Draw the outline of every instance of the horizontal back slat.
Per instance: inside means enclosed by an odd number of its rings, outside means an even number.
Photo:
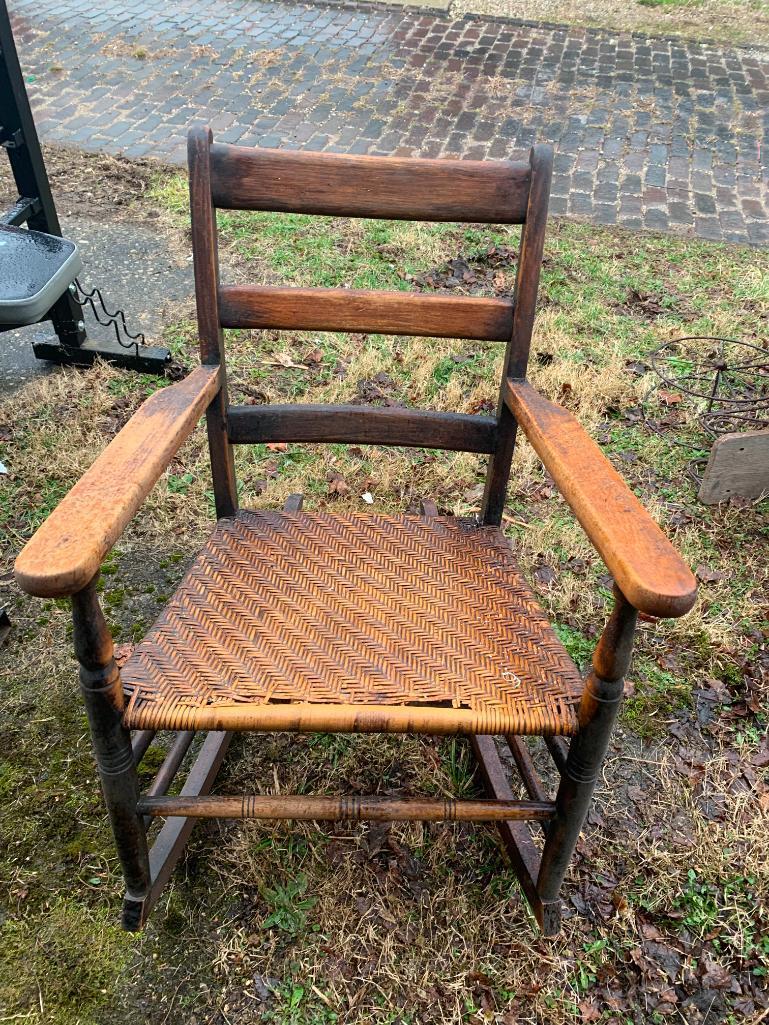
[[[252,444],[274,441],[293,442],[327,442],[431,448],[472,452],[489,453],[495,451],[497,426],[495,418],[392,407],[381,408],[350,405],[293,405],[230,406],[227,412],[229,442]]]
[[[524,162],[416,159],[346,155],[249,148],[215,144],[211,148],[211,183],[214,206],[221,208],[320,214],[341,216],[452,222],[521,223],[525,220],[530,180],[530,165]]]
[[[272,328],[298,330],[340,331],[507,341],[512,331],[513,306],[509,300],[472,297],[459,297],[402,292],[367,291],[342,289],[311,289],[247,286],[224,286],[219,289],[219,313],[222,326],[226,328]]]

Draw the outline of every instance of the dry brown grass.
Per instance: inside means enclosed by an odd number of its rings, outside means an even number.
[[[621,0],[610,4],[603,0],[565,0],[458,0],[454,0],[451,9],[453,14],[459,15],[467,12],[611,30],[617,32],[635,32],[715,41],[727,45],[736,43],[744,45],[766,47],[769,43],[769,7],[764,0],[650,0],[644,3],[633,0]]]
[[[730,324],[732,333],[757,331],[767,308],[769,267],[763,255],[647,238],[632,241],[576,226],[553,229],[531,375],[548,395],[569,405],[612,454],[692,563],[722,567],[724,578],[706,586],[695,613],[676,624],[642,623],[625,723],[602,774],[597,805],[567,883],[567,919],[561,937],[549,942],[538,936],[490,828],[405,825],[381,828],[240,823],[200,829],[146,933],[133,942],[115,930],[120,883],[99,801],[74,683],[66,607],[22,598],[4,578],[16,628],[4,667],[1,828],[11,839],[0,861],[0,882],[9,916],[2,928],[0,992],[17,1020],[61,1025],[154,1022],[314,1025],[318,1023],[574,1023],[590,1020],[594,1003],[605,1022],[726,1021],[740,995],[702,980],[706,963],[723,965],[759,1017],[761,977],[750,974],[769,960],[758,924],[768,905],[765,769],[752,765],[765,725],[757,674],[766,622],[765,508],[701,510],[669,445],[621,418],[647,387],[624,366],[687,325]],[[228,339],[234,395],[244,401],[345,401],[377,388],[388,401],[476,412],[494,406],[499,348],[464,342],[243,332]],[[31,384],[6,404],[0,416],[1,456],[11,473],[0,480],[6,568],[24,539],[157,382],[100,366],[87,373],[67,370]],[[244,503],[270,508],[301,489],[309,507],[362,508],[364,491],[373,493],[376,509],[410,509],[425,495],[448,511],[471,513],[478,505],[484,463],[477,456],[293,444],[284,452],[251,445],[237,452]],[[252,736],[235,740],[220,790],[463,794],[475,787],[464,742],[412,738]],[[399,270],[423,271],[461,253],[483,251],[487,235],[416,226],[326,225],[323,238],[281,220],[226,223],[223,260],[238,276],[309,283],[335,275],[352,284],[362,265],[377,266],[383,288],[397,286]],[[101,594],[120,643],[140,637],[209,527],[212,509],[204,431],[199,429],[177,456],[108,563]],[[514,465],[505,523],[521,562],[576,658],[585,661],[606,612],[605,572],[524,442]],[[648,322],[620,309],[629,287],[660,290],[674,285],[690,309]],[[710,725],[700,723],[693,694],[710,680],[723,696]],[[179,357],[194,361],[194,331],[187,322],[169,326],[168,339]],[[327,474],[339,473],[350,487],[342,497],[329,494]],[[533,571],[545,563],[556,571],[553,583],[539,584]],[[696,996],[708,987],[714,1011],[708,1019]],[[669,980],[664,965],[663,947],[679,958]],[[172,204],[167,230],[184,232]],[[665,985],[674,989],[672,1011],[659,996]],[[617,455],[632,447],[639,459],[626,463]]]

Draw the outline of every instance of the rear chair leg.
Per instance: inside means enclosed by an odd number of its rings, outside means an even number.
[[[606,753],[623,694],[624,677],[630,661],[637,614],[615,585],[615,607],[602,635],[593,658],[593,670],[586,681],[578,712],[579,732],[572,738],[556,800],[556,815],[549,825],[537,880],[537,890],[543,902],[556,899],[590,805],[598,774]]]
[[[119,671],[113,657],[112,639],[98,601],[95,578],[89,585],[72,597],[75,651],[80,667],[80,683],[88,717],[93,747],[105,801],[126,886],[123,913],[123,927],[134,931],[141,926],[142,910],[151,885],[146,833],[142,818],[137,813],[139,787],[130,734],[122,722],[124,701]]]

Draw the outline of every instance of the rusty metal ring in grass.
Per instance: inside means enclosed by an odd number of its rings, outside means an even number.
[[[769,405],[769,353],[765,348],[745,341],[717,336],[703,336],[695,335],[678,338],[666,343],[652,352],[649,362],[662,383],[690,397],[707,400],[707,413],[715,406],[737,408]],[[680,348],[684,343],[705,342],[718,347],[701,355],[689,352],[682,354]],[[671,375],[670,370],[676,370],[676,361],[683,373]],[[764,359],[758,359],[755,354],[760,354]]]

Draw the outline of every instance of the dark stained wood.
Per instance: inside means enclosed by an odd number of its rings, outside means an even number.
[[[72,596],[75,653],[80,666],[80,686],[88,718],[93,748],[105,802],[126,886],[126,896],[140,903],[145,897],[151,884],[145,828],[141,816],[136,813],[139,789],[130,733],[122,723],[124,700],[119,671],[114,659],[112,638],[98,601],[95,578],[83,589]],[[124,905],[124,928],[136,928],[135,918]]]
[[[530,173],[527,163],[413,159],[390,157],[356,156],[301,151],[256,149],[215,144],[211,151],[213,201],[215,207],[391,219],[501,223],[520,223],[525,215]]]
[[[66,499],[18,560],[19,579],[35,594],[73,594],[74,635],[82,688],[106,802],[127,887],[124,927],[139,928],[156,902],[198,818],[216,817],[343,820],[496,821],[525,895],[545,934],[554,935],[560,924],[558,892],[584,820],[619,707],[638,608],[653,615],[681,615],[694,599],[693,578],[596,447],[567,413],[538,396],[523,380],[531,341],[552,161],[549,147],[534,147],[529,165],[473,165],[467,162],[389,160],[214,147],[213,177],[210,162],[211,132],[192,132],[189,147],[195,270],[203,367],[147,404],[120,435],[102,467],[104,480],[88,471],[78,501]],[[179,733],[146,796],[139,798],[136,763],[152,740],[152,730],[130,737],[118,668],[92,577],[102,557],[205,407],[207,414],[218,516],[231,516],[237,506],[231,444],[260,441],[330,441],[443,448],[492,453],[482,516],[490,523],[501,517],[517,425],[524,429],[617,580],[615,608],[598,645],[579,706],[578,731],[567,749],[560,738],[545,737],[562,777],[555,802],[548,801],[527,748],[517,735],[505,738],[530,800],[514,798],[493,737],[472,735],[478,729],[499,728],[500,722],[463,707],[361,703],[352,719],[349,705],[303,702],[300,712],[287,700],[259,706],[258,727],[265,730],[333,731],[353,726],[361,732],[419,732],[469,735],[490,800],[468,801],[291,795],[208,796],[233,733],[208,733],[179,796],[165,796],[193,740],[192,730]],[[505,221],[525,218],[514,309],[503,301],[337,290],[219,289],[214,201],[266,209],[374,216]],[[222,323],[322,330],[369,330],[509,340],[497,418],[359,406],[227,406]],[[247,702],[196,706],[193,717],[217,729],[248,728]],[[146,846],[145,817],[169,816],[149,853]],[[546,834],[542,859],[523,820],[538,821]],[[185,702],[173,709],[180,726],[194,722]],[[301,510],[301,495],[291,495],[284,505],[287,513]],[[434,502],[423,502],[424,516],[438,516]]]
[[[430,448],[486,453],[494,451],[496,424],[492,418],[470,415],[406,409],[397,407],[369,407],[353,405],[292,405],[234,406],[228,410],[229,439],[234,444],[251,444],[272,441],[299,442],[329,442]]]
[[[85,587],[98,571],[105,556],[136,512],[180,447],[190,434],[219,387],[219,368],[215,366],[199,367],[183,380],[160,390],[147,399],[40,527],[18,556],[15,566],[16,579],[23,591],[43,597],[59,597],[73,594]]]
[[[565,768],[569,747],[568,742],[561,737],[553,736],[544,736],[544,741],[547,748],[559,773],[562,774]]]
[[[623,695],[624,680],[630,661],[637,618],[637,613],[615,585],[615,605],[595,652],[593,672],[587,677],[578,712],[579,732],[572,738],[556,799],[557,811],[555,820],[548,825],[536,887],[544,899],[556,900],[591,802],[597,778],[606,754]]]
[[[568,411],[548,401],[526,382],[507,380],[504,389],[505,399],[518,422],[628,601],[641,612],[661,618],[681,616],[691,609],[696,597],[696,582],[690,570],[597,445]]]
[[[137,925],[133,928],[138,928],[145,923],[171,874],[197,821],[192,818],[172,818],[162,826],[149,853],[149,861],[151,882],[148,896],[138,905],[130,910]],[[181,791],[183,797],[194,797],[206,795],[212,787],[234,734],[226,732],[208,732]]]
[[[211,191],[210,149],[212,140],[211,129],[200,127],[191,129],[188,135],[188,158],[193,262],[201,360],[203,364],[221,366],[220,386],[207,411],[207,428],[217,517],[233,516],[238,507],[238,503],[233,451],[227,440],[226,425],[226,411],[228,403],[223,333],[219,321],[218,300],[219,271],[217,229]]]
[[[531,172],[531,186],[528,198],[525,224],[523,228],[514,295],[515,311],[512,335],[506,358],[503,376],[523,377],[527,367],[534,323],[544,247],[553,165],[553,151],[550,145],[541,144],[533,147],[530,158]]]
[[[224,328],[267,328],[328,331],[351,331],[369,333],[507,341],[510,335],[513,317],[512,303],[508,300],[476,297],[433,295],[407,292],[320,288],[244,286],[222,286],[219,291],[219,315]]]
[[[165,758],[146,793],[147,796],[157,796],[165,794],[173,781],[180,766],[195,737],[195,731],[189,730],[178,732]]]
[[[156,730],[138,730],[132,736],[132,749],[135,763],[138,767],[146,752],[150,746],[156,734]]]
[[[525,824],[519,821],[507,820],[497,824],[502,839],[523,892],[542,931],[547,936],[555,935],[560,930],[561,910],[560,901],[544,901],[537,890],[536,881],[539,869],[539,853]],[[493,738],[489,736],[471,736],[470,740],[482,779],[489,797],[499,800],[511,800],[513,795]]]
[[[211,796],[207,798],[179,797],[143,797],[139,803],[139,812],[153,816],[184,816],[206,818],[268,819],[310,821],[430,821],[441,822],[464,821],[546,820],[553,816],[554,802],[506,800],[451,800],[386,798],[377,796],[353,796],[331,797],[282,794],[277,796],[252,795],[234,796]]]
[[[516,764],[519,773],[527,793],[532,800],[546,801],[548,798],[530,754],[523,739],[516,736],[508,734],[505,739]]]
[[[502,518],[516,436],[516,421],[504,399],[504,382],[508,376],[524,377],[529,357],[541,269],[553,164],[553,150],[549,145],[536,145],[530,153],[531,184],[527,202],[526,218],[522,232],[514,295],[514,314],[512,330],[506,351],[497,411],[498,429],[498,446],[489,464],[481,514],[482,521],[489,524],[499,524]]]

